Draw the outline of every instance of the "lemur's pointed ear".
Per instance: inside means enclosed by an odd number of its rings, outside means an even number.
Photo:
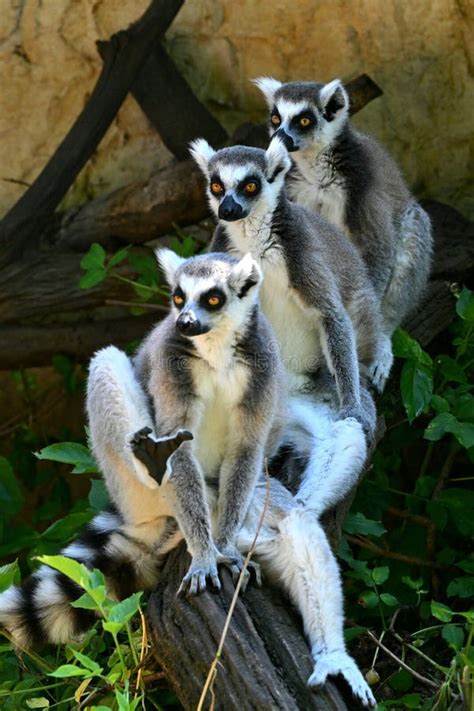
[[[200,138],[190,142],[190,151],[191,155],[203,173],[208,177],[208,165],[209,161],[215,153],[215,151],[204,138]]]
[[[266,176],[269,183],[273,182],[277,176],[282,174],[284,177],[291,167],[291,160],[285,146],[277,134],[271,140],[265,154],[266,158]]]
[[[273,78],[269,77],[258,77],[252,81],[264,95],[268,105],[271,109],[274,104],[274,97],[277,90],[282,86],[281,82]]]
[[[187,260],[181,257],[172,250],[167,248],[161,248],[154,251],[159,265],[163,271],[166,279],[169,285],[173,284],[176,271],[183,262]]]
[[[327,121],[331,121],[335,118],[346,118],[349,110],[349,97],[345,88],[339,79],[335,79],[321,88],[319,96],[324,115]]]
[[[232,288],[236,291],[239,298],[243,298],[252,288],[259,284],[263,277],[262,272],[258,264],[253,258],[251,253],[247,253],[233,268],[229,282]]]

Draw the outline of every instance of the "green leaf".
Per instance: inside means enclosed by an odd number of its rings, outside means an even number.
[[[85,289],[91,288],[102,282],[107,276],[107,270],[100,268],[98,269],[94,269],[86,272],[86,274],[82,276],[79,282],[80,288]]]
[[[401,358],[415,361],[420,364],[424,364],[427,366],[432,366],[432,359],[421,347],[419,343],[406,332],[401,329],[397,329],[392,336],[392,346],[394,356]]]
[[[413,687],[414,681],[413,677],[408,671],[404,669],[400,669],[392,676],[389,682],[390,687],[395,691],[404,692],[409,690]]]
[[[396,607],[400,606],[400,603],[396,597],[389,593],[383,593],[379,596],[384,603],[385,604],[390,607]]]
[[[97,465],[87,447],[79,443],[71,442],[63,442],[50,445],[33,454],[40,460],[48,460],[75,465],[71,473],[98,473]]]
[[[449,412],[450,406],[448,402],[445,398],[435,394],[431,397],[430,406],[438,413]]]
[[[361,635],[367,632],[367,628],[360,626],[355,626],[353,627],[349,627],[344,630],[344,637],[346,642],[348,643],[355,639]]]
[[[87,592],[82,595],[76,600],[70,603],[72,607],[82,609],[92,610],[96,611],[99,609],[97,604],[93,597]]]
[[[85,565],[65,556],[58,555],[54,556],[44,555],[37,558],[40,562],[53,568],[64,574],[86,590],[91,587],[89,582],[90,578],[90,572]]]
[[[54,671],[49,673],[48,676],[59,678],[78,677],[82,677],[91,676],[89,670],[78,667],[71,664],[66,664],[59,667]]]
[[[474,518],[473,514],[474,508],[474,491],[469,489],[455,488],[444,489],[439,495],[438,501],[446,506],[456,527],[463,536],[474,537]]]
[[[380,522],[368,519],[360,512],[355,513],[349,512],[347,515],[343,525],[343,530],[350,535],[355,533],[365,535],[372,535],[378,537],[387,531]]]
[[[459,316],[464,320],[472,322],[474,321],[474,292],[470,291],[468,288],[464,287],[456,303],[456,311]]]
[[[80,265],[82,269],[87,270],[97,269],[101,267],[104,267],[106,255],[104,248],[98,243],[93,243],[86,254],[81,259]]]
[[[123,625],[127,623],[139,609],[140,601],[143,592],[138,592],[120,602],[115,604],[110,610],[106,621],[119,623]]]
[[[464,633],[463,629],[459,626],[452,624],[448,624],[443,627],[442,632],[442,636],[449,645],[451,647],[456,651],[459,651],[463,647],[464,641]]]
[[[378,604],[378,597],[376,593],[372,590],[367,590],[360,595],[358,600],[358,604],[365,608],[369,608],[370,609],[376,607]]]
[[[21,577],[20,572],[16,559],[14,562],[3,565],[0,569],[0,593],[4,591],[13,585],[19,585]]]
[[[433,387],[432,366],[412,360],[407,360],[402,369],[400,387],[403,403],[410,423],[429,405],[433,392]]]
[[[431,615],[442,622],[450,622],[454,613],[450,608],[442,603],[434,601],[431,601]]]
[[[474,574],[474,560],[472,559],[467,559],[465,560],[459,561],[456,565],[463,570],[468,573],[470,573]]]
[[[447,413],[440,413],[434,417],[427,427],[424,433],[424,438],[432,441],[436,441],[440,439],[447,433],[453,434],[462,446],[468,449],[474,446],[474,423],[462,422],[458,421],[454,415]]]
[[[453,404],[453,413],[458,420],[463,420],[474,421],[474,397],[469,393],[458,394]]]
[[[448,382],[454,382],[463,383],[467,382],[467,379],[463,369],[454,359],[446,355],[441,355],[436,358],[436,363],[437,367],[444,379]]]
[[[67,542],[74,535],[86,524],[89,523],[93,516],[92,512],[87,511],[85,512],[80,512],[72,513],[55,522],[44,531],[41,535],[42,539],[50,541],[57,541],[63,543]]]
[[[447,593],[448,597],[456,596],[462,598],[474,598],[474,576],[464,576],[462,577],[456,578],[449,583],[447,589]]]
[[[450,413],[444,412],[435,416],[430,422],[424,432],[424,438],[431,441],[439,441],[446,433],[450,433],[457,422],[455,417]]]
[[[390,572],[388,566],[384,566],[382,567],[377,567],[372,570],[372,576],[373,580],[376,585],[380,585],[384,583],[388,578]]]
[[[95,676],[99,676],[102,672],[103,668],[98,665],[95,661],[86,655],[72,648],[71,650],[76,659],[81,663],[83,667],[91,671]]]
[[[44,697],[35,697],[37,698],[26,699],[25,702],[27,707],[31,709],[40,709],[49,708],[50,704],[50,700]]]
[[[421,578],[413,579],[408,576],[402,576],[402,582],[406,585],[412,589],[417,591],[421,589],[423,585],[423,579]]]
[[[91,482],[91,487],[88,498],[90,506],[96,511],[103,511],[110,504],[109,499],[104,480],[100,480],[92,479]]]
[[[122,262],[127,256],[130,248],[128,245],[127,247],[123,248],[118,251],[112,256],[110,258],[108,262],[108,268],[115,266]]]
[[[23,506],[24,498],[20,486],[11,466],[9,461],[4,457],[0,457],[0,510],[9,517],[19,512]]]

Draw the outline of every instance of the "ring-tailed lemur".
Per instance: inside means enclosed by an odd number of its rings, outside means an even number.
[[[432,252],[432,235],[429,217],[410,193],[396,163],[375,139],[353,129],[348,121],[349,97],[338,79],[326,84],[314,82],[291,82],[283,84],[275,79],[262,77],[254,81],[264,95],[270,110],[270,135],[281,137],[292,156],[295,166],[287,180],[290,197],[298,203],[321,214],[346,233],[361,252],[382,305],[384,322],[385,344],[380,360],[373,366],[373,384],[381,391],[389,374],[393,359],[391,345],[391,334],[419,301],[428,279]]]
[[[366,444],[359,422],[371,434],[375,426],[375,410],[369,394],[360,383],[359,364],[365,369],[377,358],[382,332],[379,305],[362,260],[354,246],[323,218],[287,200],[284,189],[285,176],[291,165],[286,149],[278,139],[273,140],[266,152],[258,148],[232,147],[216,152],[201,138],[192,144],[191,153],[207,177],[210,204],[219,221],[210,249],[240,255],[249,251],[261,266],[264,276],[261,292],[262,307],[280,343],[291,391],[299,396],[293,403],[292,422],[296,421],[299,402],[300,419],[306,431],[311,433],[313,446],[300,497],[320,512],[338,502],[356,482],[366,456]],[[337,393],[330,407],[322,402],[321,383],[325,382],[325,365],[334,376]],[[343,466],[332,466],[330,458],[339,459],[338,448],[348,456]],[[332,422],[337,418],[345,423],[334,427]]]
[[[207,335],[183,337],[174,327],[176,316],[167,319],[159,339],[152,332],[133,361],[124,353],[111,346],[100,351],[93,357],[89,371],[87,405],[92,445],[116,510],[98,515],[77,539],[61,553],[104,572],[110,595],[121,598],[138,589],[154,589],[164,556],[184,538],[176,520],[176,494],[190,509],[180,514],[200,525],[202,506],[193,499],[201,496],[201,479],[180,477],[179,492],[172,481],[181,463],[179,453],[194,445],[205,475],[206,506],[215,513],[218,498],[213,477],[222,463],[228,462],[240,428],[258,427],[264,438],[270,427],[272,413],[264,413],[265,424],[255,422],[263,397],[275,411],[275,422],[285,417],[284,401],[272,395],[268,372],[275,364],[275,351],[267,344],[257,343],[260,327],[254,332],[241,327],[243,314],[254,301],[258,274],[251,260],[235,261],[229,256],[205,255],[183,264],[170,255],[161,257],[173,285],[183,290],[175,293],[179,307],[205,288],[221,290],[216,295],[227,300],[220,318],[202,306],[201,317],[188,313],[185,319],[189,335],[212,325]],[[343,633],[342,592],[338,567],[315,513],[298,505],[293,496],[277,481],[272,478],[267,509],[254,554],[268,576],[285,590],[301,612],[315,665],[308,682],[311,686],[323,685],[329,675],[342,674],[361,703],[367,707],[375,705],[374,697],[353,659],[346,652]],[[47,642],[64,643],[87,629],[95,620],[92,612],[71,607],[70,603],[83,593],[79,586],[50,567],[42,566],[21,584],[0,594],[0,620],[21,648]],[[181,444],[169,460],[161,487],[156,484],[153,462],[151,473],[135,455],[138,441],[150,430],[155,436],[187,426],[194,406],[203,397],[211,420],[198,422],[191,445],[183,431],[175,443],[164,442],[171,450]],[[250,550],[266,500],[267,486],[262,474],[256,483],[247,512],[235,541],[239,555]],[[197,397],[189,391],[192,375],[205,353],[212,359],[213,369],[203,367]],[[244,377],[236,384],[229,375],[232,365],[260,371],[250,388]],[[233,396],[244,388],[248,395],[242,417],[232,418]],[[226,410],[213,398],[223,382],[227,383]],[[226,330],[227,352],[219,338],[211,345],[212,330]],[[206,434],[212,434],[211,448],[204,450]],[[256,346],[266,357],[253,360]],[[205,578],[198,576],[196,587],[205,586]],[[252,315],[247,325],[258,326]],[[150,393],[154,394],[155,413],[151,405]],[[247,472],[240,487],[246,489]],[[237,502],[245,498],[237,491]]]

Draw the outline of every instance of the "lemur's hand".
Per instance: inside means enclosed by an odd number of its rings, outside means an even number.
[[[350,418],[354,419],[361,424],[365,434],[368,437],[372,437],[374,431],[375,423],[373,419],[372,413],[367,412],[361,404],[356,404],[343,407],[339,412],[340,420]]]
[[[193,434],[186,430],[178,430],[176,434],[172,436],[156,439],[150,436],[152,431],[149,427],[145,427],[138,431],[131,437],[130,444],[134,455],[144,464],[152,478],[160,485],[166,472],[167,462],[170,456],[185,442],[193,439]]]
[[[244,558],[235,545],[222,543],[216,542],[219,553],[217,556],[217,563],[226,566],[230,571],[235,586],[244,566]],[[242,593],[246,590],[252,573],[258,586],[262,586],[262,580],[261,569],[259,564],[251,560],[248,564],[243,574],[241,589]]]
[[[206,590],[208,578],[214,589],[219,590],[222,588],[218,574],[216,557],[211,553],[207,556],[199,558],[193,557],[191,565],[188,571],[184,577],[176,594],[181,594],[196,595]]]

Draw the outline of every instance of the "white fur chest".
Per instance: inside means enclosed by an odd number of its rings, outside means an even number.
[[[198,403],[193,431],[194,437],[193,450],[199,462],[206,477],[213,477],[218,476],[220,467],[228,449],[230,438],[236,427],[235,420],[236,407],[243,399],[249,381],[249,370],[244,366],[235,362],[219,368],[211,368],[206,362],[198,361],[193,366],[193,375]]]
[[[288,189],[291,199],[298,204],[320,214],[343,231],[347,232],[345,220],[346,200],[346,192],[342,178],[335,178],[332,167],[322,155],[313,162],[297,161],[298,171],[289,178]]]
[[[290,378],[290,389],[298,388],[305,384],[308,371],[315,369],[322,358],[317,315],[304,310],[299,302],[297,296],[290,287],[282,255],[270,260],[264,259],[261,264],[264,274],[264,278],[260,293],[262,308],[274,331],[280,345],[284,366]]]

